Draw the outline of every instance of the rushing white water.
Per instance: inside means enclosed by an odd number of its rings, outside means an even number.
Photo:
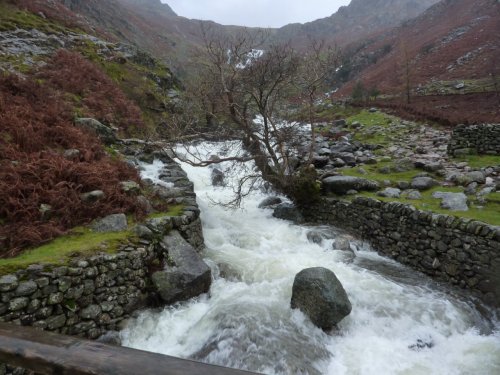
[[[380,256],[359,242],[354,262],[346,262],[345,252],[332,250],[332,240],[323,241],[322,246],[308,242],[306,235],[309,230],[316,229],[334,236],[339,232],[333,228],[298,226],[272,217],[272,210],[256,208],[265,197],[264,193],[256,192],[245,199],[243,211],[233,211],[211,205],[210,201],[229,199],[231,189],[211,187],[210,168],[199,168],[183,165],[195,187],[201,212],[206,248],[204,255],[213,270],[214,280],[209,294],[163,310],[143,312],[122,334],[124,345],[150,351],[270,374],[466,374],[500,374],[500,335],[498,325],[487,321],[466,301],[442,291],[425,277]],[[321,266],[333,270],[343,285],[352,303],[352,313],[340,323],[338,331],[327,334],[313,326],[301,312],[290,308],[291,288],[295,274],[306,267]],[[152,167],[146,174],[155,172]]]

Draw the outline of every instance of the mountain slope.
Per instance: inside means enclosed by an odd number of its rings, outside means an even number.
[[[121,40],[135,44],[167,62],[180,71],[185,70],[191,54],[202,44],[201,25],[214,29],[221,34],[237,32],[245,29],[244,27],[220,25],[210,21],[191,20],[177,15],[169,6],[156,0],[59,0],[71,10],[84,16],[95,26],[106,30]],[[368,2],[360,0],[353,0],[349,6],[340,8],[339,12],[329,17],[302,25],[298,24],[288,25],[280,29],[270,29],[274,41],[290,41],[297,47],[303,46],[307,40],[307,35],[335,42],[341,46],[369,35],[375,35],[417,15],[438,0],[376,0]]]
[[[363,0],[352,0],[348,6],[341,7],[338,12],[328,17],[304,24],[291,24],[277,30],[276,37],[281,40],[293,40],[293,43],[305,42],[308,36],[324,39],[336,42],[340,47],[352,42],[367,37],[376,35],[385,30],[392,27],[397,26],[402,22],[414,18],[439,0],[373,0],[369,1]]]
[[[374,39],[354,48],[344,62],[342,79],[345,83],[335,95],[339,97],[351,96],[355,87],[363,86],[373,92],[380,91],[386,99],[376,105],[389,105],[405,112],[399,115],[414,114],[421,119],[430,119],[447,124],[454,124],[464,122],[496,122],[500,120],[500,40],[497,35],[500,28],[500,3],[496,0],[442,0],[418,17]]]

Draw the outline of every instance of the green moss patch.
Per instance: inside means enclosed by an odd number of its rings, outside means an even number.
[[[16,270],[25,268],[32,264],[38,264],[61,265],[66,264],[68,260],[75,256],[87,256],[101,252],[112,253],[117,251],[119,245],[129,239],[135,238],[130,231],[103,233],[94,232],[86,228],[79,227],[72,230],[69,234],[59,237],[52,241],[42,246],[25,251],[24,253],[14,258],[0,259],[0,274],[5,274],[15,272]]]
[[[156,212],[151,214],[147,216],[148,219],[159,218],[167,216],[171,216],[172,217],[177,216],[181,216],[185,207],[184,205],[180,204],[178,205],[169,206],[169,207],[168,211],[162,212]]]

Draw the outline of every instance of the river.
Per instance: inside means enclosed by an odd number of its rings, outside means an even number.
[[[213,271],[213,284],[208,295],[158,311],[143,311],[122,333],[123,345],[134,348],[269,374],[398,374],[419,375],[470,374],[481,375],[500,374],[500,326],[481,315],[468,299],[455,294],[438,285],[425,276],[377,254],[366,244],[353,239],[351,243],[356,255],[353,261],[344,251],[331,249],[335,236],[345,235],[335,228],[327,226],[318,227],[297,225],[272,217],[272,210],[256,207],[267,195],[261,191],[255,191],[244,199],[241,210],[229,210],[212,203],[219,200],[228,200],[232,193],[231,189],[211,186],[211,169],[181,164],[194,184],[202,220],[206,247],[203,256]],[[352,313],[341,322],[335,332],[326,333],[312,325],[302,313],[289,307],[294,276],[303,268],[321,266],[331,269],[342,283],[352,303]],[[312,230],[321,231],[327,238],[319,245],[308,241],[307,233]],[[156,161],[155,166],[143,171],[143,177],[154,177],[163,164]],[[221,152],[221,145],[209,145],[208,155]]]

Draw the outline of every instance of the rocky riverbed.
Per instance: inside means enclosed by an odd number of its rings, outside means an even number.
[[[358,193],[374,191],[378,197],[401,199],[416,203],[424,198],[435,202],[440,209],[452,211],[468,211],[471,206],[480,208],[487,205],[489,196],[496,202],[494,193],[500,190],[500,156],[496,157],[491,155],[472,165],[465,159],[459,160],[448,153],[452,135],[451,129],[415,123],[384,114],[374,108],[364,113],[365,123],[343,119],[320,125],[318,129],[320,134],[313,140],[305,139],[303,148],[307,149],[308,142],[314,141],[315,152],[312,161],[323,184],[323,192],[341,195],[358,195]],[[500,125],[484,125],[491,132]],[[422,197],[423,191],[430,191],[429,196]]]

